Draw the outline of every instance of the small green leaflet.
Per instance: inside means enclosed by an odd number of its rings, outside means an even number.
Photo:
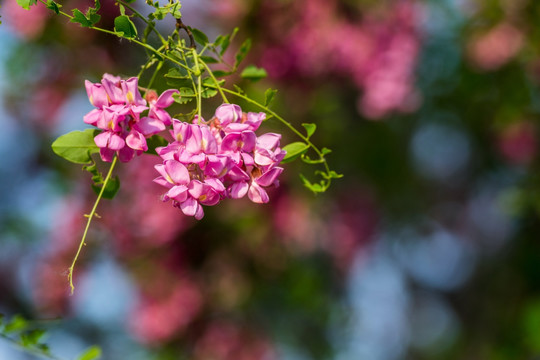
[[[290,162],[294,160],[298,157],[303,154],[308,150],[309,146],[308,144],[301,142],[296,142],[288,144],[281,149],[286,151],[286,154],[284,158],[281,162],[284,163]]]
[[[265,107],[268,107],[272,102],[276,93],[278,91],[270,88],[265,91]]]
[[[134,24],[128,16],[124,15],[119,15],[121,16],[116,17],[114,21],[114,27],[116,32],[119,33],[123,34],[124,37],[129,38],[135,38],[137,35],[137,30]]]
[[[249,65],[242,71],[241,76],[243,78],[248,79],[253,81],[257,81],[267,77],[267,73],[265,69],[261,68],[259,68],[253,65]]]
[[[190,29],[196,42],[204,46],[205,45],[209,43],[209,40],[207,36],[201,31],[195,28],[191,28],[190,26]]]
[[[102,354],[102,352],[100,348],[96,346],[93,346],[89,348],[76,359],[79,360],[96,360],[100,358]]]
[[[235,61],[234,68],[236,69],[238,66],[243,60],[247,55],[247,54],[251,48],[251,39],[246,39],[242,44],[237,53],[235,57]]]
[[[59,9],[63,6],[59,4],[52,0],[48,0],[46,4],[46,7],[51,10],[55,12],[58,15],[60,11]]]
[[[146,138],[148,149],[147,154],[157,155],[156,150],[154,150],[158,147],[162,147],[167,146],[168,142],[167,140],[162,137],[158,135],[154,135],[147,139]]]
[[[17,3],[22,7],[27,10],[31,9],[30,8],[30,6],[35,5],[37,2],[37,0],[17,0]]]
[[[177,88],[186,87],[192,86],[193,82],[191,78],[184,69],[178,68],[171,68],[165,76],[167,84],[173,86]]]
[[[28,327],[27,326],[28,324],[26,320],[22,316],[17,314],[18,315],[13,316],[11,320],[5,325],[3,332],[7,334],[9,333],[18,332],[23,330]]]
[[[310,138],[312,136],[316,129],[316,124],[310,123],[303,123],[302,126],[306,129],[307,137],[308,138]]]
[[[79,164],[88,164],[92,162],[91,154],[98,153],[99,149],[94,141],[94,137],[99,133],[99,129],[88,129],[84,131],[73,131],[61,136],[54,141],[52,145],[52,150],[59,156],[71,162]]]

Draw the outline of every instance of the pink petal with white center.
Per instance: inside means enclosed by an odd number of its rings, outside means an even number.
[[[162,176],[160,176],[154,179],[153,178],[153,183],[154,182],[160,185],[165,187],[170,188],[174,185],[169,182],[168,182],[166,178]]]
[[[170,114],[166,111],[162,109],[156,108],[151,108],[150,112],[149,113],[149,117],[155,118],[156,119],[161,122],[165,125],[167,126],[171,125],[172,121]]]
[[[135,150],[145,151],[149,150],[144,135],[137,131],[133,129],[128,135],[126,138],[126,144],[131,148]]]
[[[166,127],[163,122],[157,119],[150,117],[143,117],[134,127],[140,132],[146,136],[153,135],[158,133],[166,129]]]
[[[221,146],[221,151],[226,152],[233,152],[238,150],[238,144],[240,140],[241,142],[241,134],[239,133],[230,133],[225,136],[222,141]]]
[[[194,124],[190,125],[191,133],[191,134],[185,141],[186,146],[186,150],[192,154],[197,154],[201,152],[202,146],[201,139],[202,141],[202,134],[200,126]]]
[[[107,148],[111,134],[112,133],[108,131],[104,131],[94,137],[94,141],[97,146],[101,148]]]
[[[278,147],[281,137],[281,135],[273,133],[267,133],[262,135],[257,138],[257,147],[270,150],[270,149],[274,149],[277,145]]]
[[[185,144],[185,142],[191,135],[191,125],[189,124],[176,119],[173,119],[173,135],[175,140],[181,143]]]
[[[261,124],[266,118],[266,114],[262,112],[258,113],[249,112],[247,115],[246,124],[250,124],[251,130],[255,131],[259,128]]]
[[[95,125],[99,122],[98,121],[102,118],[102,110],[98,109],[94,109],[84,116],[83,121],[88,124]]]
[[[125,141],[123,138],[118,135],[114,133],[111,133],[107,148],[108,147],[112,150],[119,150],[125,147]]]
[[[244,171],[244,170],[237,166],[235,166],[227,173],[228,178],[235,182],[240,181],[246,181],[250,179],[250,178],[249,174]]]
[[[263,166],[271,165],[277,162],[272,152],[269,151],[265,149],[255,149],[254,156],[254,160],[256,164]]]
[[[256,142],[257,137],[253,131],[246,131],[242,133],[241,139],[242,143],[241,150],[247,152],[251,152],[254,150]]]
[[[125,95],[127,103],[135,105],[142,105],[142,106],[146,105],[146,101],[142,97],[139,91],[138,86],[138,77],[133,77],[122,82],[122,89]]]
[[[225,187],[222,182],[218,179],[214,178],[209,178],[204,181],[204,182],[211,187],[217,192],[220,193],[225,191]]]
[[[239,181],[241,182],[236,182],[231,185],[228,189],[229,197],[234,199],[238,199],[244,197],[248,191],[249,187],[248,183],[244,181]]]
[[[154,105],[155,106],[159,108],[164,108],[168,107],[173,104],[174,100],[174,99],[172,95],[176,93],[179,93],[179,91],[175,89],[171,89],[164,91],[159,97]]]
[[[216,140],[214,136],[211,132],[209,127],[207,126],[201,126],[201,150],[207,154],[213,154],[217,153],[218,149]]]
[[[197,212],[199,210],[200,204],[194,199],[190,197],[188,199],[183,202],[180,203],[180,208],[185,215],[190,216],[194,216]]]
[[[188,184],[189,193],[193,198],[197,199],[206,192],[205,186],[203,183],[197,180],[193,180]]]
[[[107,94],[110,103],[115,104],[121,104],[125,103],[125,97],[124,93],[120,87],[122,80],[116,81],[117,77],[106,77],[105,74],[101,82]]]
[[[274,167],[261,175],[259,178],[255,179],[255,182],[260,185],[264,187],[271,186],[276,180],[279,175],[283,172],[283,168],[279,167]]]
[[[242,112],[240,106],[233,104],[222,104],[216,109],[215,116],[221,123],[223,126],[227,126],[230,123],[236,122],[242,118]]]
[[[171,182],[178,185],[187,185],[190,180],[188,171],[184,165],[177,161],[173,160],[168,160],[164,163],[166,174],[165,178],[172,180]]]
[[[242,152],[241,154],[243,162],[245,166],[252,166],[254,165],[254,161],[253,157],[249,154]]]
[[[200,220],[204,217],[204,211],[202,206],[200,205],[199,204],[196,212],[194,216],[195,219]]]
[[[250,130],[251,126],[249,124],[241,123],[231,123],[222,129],[226,133],[240,133],[247,130]]]
[[[256,203],[266,203],[270,200],[269,199],[267,192],[255,182],[252,182],[250,187],[249,188],[248,192],[248,196],[250,200]]]
[[[104,106],[109,105],[106,92],[102,85],[98,83],[98,84],[91,83],[90,81],[86,80],[85,83],[86,90],[91,104],[97,108],[101,108]]]
[[[188,195],[187,192],[187,187],[184,185],[176,185],[178,186],[173,186],[167,193],[166,195],[170,198],[175,200],[179,202],[183,202],[183,201],[187,200]]]

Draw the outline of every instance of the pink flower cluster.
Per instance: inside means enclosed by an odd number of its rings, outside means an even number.
[[[265,118],[265,113],[243,113],[239,105],[223,104],[217,108],[214,116],[208,123],[197,118],[190,124],[173,119],[172,137],[176,140],[165,147],[155,149],[165,162],[154,167],[161,175],[153,181],[169,189],[163,197],[163,201],[173,200],[173,205],[181,209],[184,214],[200,219],[204,216],[202,205],[210,206],[215,205],[225,198],[239,199],[247,195],[254,203],[265,203],[270,200],[265,189],[278,183],[277,178],[284,169],[277,166],[286,154],[280,147],[280,134],[267,133],[257,137],[255,132]]]
[[[178,90],[167,90],[158,97],[156,93],[149,93],[149,108],[138,90],[138,80],[135,76],[127,80],[105,73],[101,83],[85,82],[86,89],[90,102],[96,108],[84,117],[84,122],[104,130],[94,138],[96,144],[100,149],[100,154],[103,161],[111,162],[116,152],[120,161],[128,163],[136,154],[139,155],[148,150],[146,138],[165,130],[167,125],[171,125],[171,117],[164,109],[173,103],[172,95]],[[149,109],[148,116],[141,117],[142,113]]]

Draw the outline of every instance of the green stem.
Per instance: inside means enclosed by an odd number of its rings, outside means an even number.
[[[0,338],[1,338],[7,341],[22,351],[29,353],[35,356],[39,356],[46,359],[53,360],[61,360],[61,359],[51,354],[43,352],[42,350],[28,347],[25,347],[23,344],[16,340],[11,338],[8,336],[4,334],[0,334]]]
[[[163,64],[162,60],[157,66],[147,86],[147,90],[145,91],[145,95],[151,87],[157,75],[157,74],[163,65]]]
[[[216,87],[225,103],[229,103],[229,102],[223,91],[221,86],[220,86],[218,81],[211,70],[205,62],[202,62],[203,65],[208,72],[214,83],[215,83]]]
[[[73,274],[75,265],[82,249],[85,244],[85,240],[92,220],[96,214],[96,210],[99,203],[102,197],[106,187],[111,177],[112,172],[117,162],[117,156],[115,156],[112,162],[107,175],[105,179],[101,189],[90,213],[91,214],[86,215],[88,218],[86,226],[81,240],[76,254],[71,265],[68,270],[68,281],[69,281],[71,296],[74,291],[73,278]]]

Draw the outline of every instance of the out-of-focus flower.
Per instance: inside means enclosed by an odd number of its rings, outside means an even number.
[[[486,71],[492,71],[497,69],[504,65],[517,55],[524,43],[524,37],[522,32],[518,28],[511,24],[503,22],[484,33],[474,35],[469,42],[467,48],[469,57],[474,66]]]
[[[497,143],[499,150],[504,157],[510,162],[517,165],[527,165],[531,163],[537,155],[538,139],[536,132],[536,128],[531,122],[517,122],[519,123],[514,123],[502,130],[497,139]]]
[[[10,28],[19,36],[26,40],[32,40],[38,37],[42,32],[47,20],[50,15],[51,11],[47,9],[44,5],[39,2],[35,5],[31,6],[29,10],[24,9],[14,0],[6,0],[1,3],[2,9],[2,17]]]

